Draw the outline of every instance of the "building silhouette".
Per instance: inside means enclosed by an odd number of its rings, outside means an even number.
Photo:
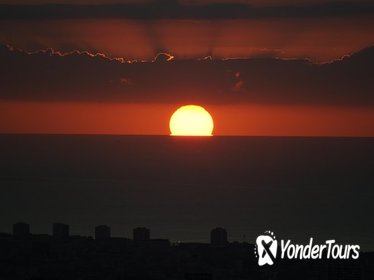
[[[109,226],[105,225],[100,225],[95,227],[95,239],[98,240],[106,240],[111,238],[111,228]]]
[[[185,278],[187,280],[209,280],[213,279],[212,274],[210,273],[186,273]]]
[[[211,231],[211,244],[201,243],[176,243],[172,244],[166,239],[150,239],[150,230],[144,227],[134,228],[134,239],[139,242],[120,237],[112,238],[110,242],[95,242],[91,237],[75,236],[61,240],[45,234],[29,234],[30,225],[23,223],[15,223],[13,227],[13,234],[20,237],[29,235],[28,238],[14,238],[11,234],[0,233],[0,279],[52,279],[91,280],[93,275],[95,279],[143,279],[188,280],[233,279],[275,279],[282,280],[305,279],[351,279],[370,280],[374,279],[374,252],[360,252],[360,259],[329,260],[325,259],[315,260],[279,260],[275,266],[270,269],[258,269],[257,255],[253,254],[255,245],[244,242],[228,242],[226,229],[216,228]],[[69,225],[54,223],[54,236],[61,237],[69,237]],[[110,236],[110,226],[100,225],[95,228],[95,239],[101,239]]]
[[[53,237],[58,238],[68,238],[69,236],[69,225],[64,224],[60,223],[53,223]]]
[[[222,247],[227,246],[228,243],[227,232],[225,229],[218,227],[211,231],[210,242],[212,246],[218,247]]]
[[[148,228],[142,227],[138,227],[134,229],[133,230],[133,240],[136,241],[145,241],[150,239],[150,230]]]
[[[13,224],[13,236],[17,238],[25,238],[29,236],[30,234],[30,225],[25,223],[20,222],[18,223]]]

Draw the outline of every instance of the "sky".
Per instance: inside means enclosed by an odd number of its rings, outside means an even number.
[[[188,104],[202,105],[211,113],[215,122],[214,135],[315,136],[374,136],[374,104],[372,76],[374,57],[374,16],[374,1],[254,1],[114,1],[18,1],[0,1],[0,127],[0,133],[133,134],[169,135],[168,122],[173,112],[180,106]]]

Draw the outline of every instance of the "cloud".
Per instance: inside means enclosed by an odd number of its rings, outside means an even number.
[[[256,18],[313,17],[327,17],[361,15],[372,15],[374,12],[374,2],[344,2],[322,3],[310,3],[302,5],[295,5],[289,4],[265,6],[253,6],[243,3],[210,3],[195,5],[187,5],[172,0],[170,1],[155,1],[135,3],[111,4],[99,4],[95,5],[81,4],[56,4],[22,5],[0,5],[0,19],[73,19],[96,18],[122,18],[143,20],[158,19],[233,19],[246,18],[244,19]]]
[[[50,50],[30,53],[5,46],[0,46],[0,100],[44,100],[75,101],[80,100],[93,101],[179,103],[226,104],[258,103],[267,104],[317,104],[340,105],[374,105],[374,86],[372,82],[372,74],[374,70],[374,47],[368,48],[342,59],[323,64],[314,64],[307,60],[287,60],[275,58],[257,58],[214,60],[210,59],[192,60],[169,59],[173,56],[161,53],[155,60],[132,62],[108,57],[102,54],[93,54],[86,52],[73,52],[65,54]]]
[[[153,62],[167,62],[173,60],[175,57],[173,55],[166,53],[158,53],[154,59]]]

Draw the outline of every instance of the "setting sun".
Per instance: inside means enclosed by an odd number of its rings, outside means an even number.
[[[209,112],[200,106],[194,105],[185,105],[176,110],[170,119],[170,123],[169,124],[172,137],[173,136],[212,136],[213,130],[214,125],[213,120]]]

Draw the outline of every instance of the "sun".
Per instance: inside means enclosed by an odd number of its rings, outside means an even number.
[[[209,112],[200,106],[194,105],[187,105],[181,107],[174,112],[170,119],[169,125],[171,134],[173,136],[212,136],[214,125],[213,120]]]

